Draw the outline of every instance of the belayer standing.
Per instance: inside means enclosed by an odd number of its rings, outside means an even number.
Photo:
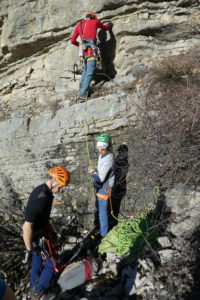
[[[95,71],[96,65],[96,37],[98,28],[106,30],[111,30],[112,23],[108,24],[104,24],[98,19],[96,14],[92,12],[88,12],[85,17],[82,21],[78,23],[71,38],[71,43],[79,47],[79,55],[82,60],[84,65],[84,69],[81,78],[80,83],[79,102],[83,102],[87,99],[90,85]],[[78,36],[80,36],[81,41],[80,44],[77,40]]]
[[[96,138],[97,142],[96,147],[99,153],[98,164],[97,170],[91,169],[93,168],[88,168],[88,173],[92,176],[93,180],[93,185],[95,189],[96,193],[96,209],[97,209],[95,217],[95,223],[96,227],[100,227],[100,233],[103,238],[108,232],[108,226],[109,228],[108,219],[108,213],[109,201],[111,198],[111,192],[114,185],[115,177],[115,158],[111,148],[111,138],[108,134],[104,133],[105,134],[101,134]]]
[[[45,183],[38,186],[31,192],[27,205],[25,215],[25,221],[22,227],[23,233],[23,238],[26,249],[26,254],[23,262],[26,263],[32,259],[32,263],[30,275],[30,294],[26,299],[39,300],[50,286],[51,280],[54,274],[54,266],[52,258],[48,251],[40,251],[43,245],[42,241],[51,240],[50,233],[52,236],[52,232],[49,221],[54,195],[60,192],[63,188],[67,186],[69,182],[69,173],[63,166],[56,166],[49,171],[50,178]]]

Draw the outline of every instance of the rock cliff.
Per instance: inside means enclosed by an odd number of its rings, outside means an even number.
[[[156,251],[150,251],[149,257],[141,257],[137,263],[124,267],[123,260],[115,259],[110,264],[108,256],[99,274],[109,274],[97,287],[95,282],[90,283],[87,291],[80,290],[80,297],[89,297],[84,299],[169,299],[197,299],[199,295],[199,192],[199,142],[200,132],[199,109],[199,86],[196,69],[200,67],[199,47],[200,27],[200,1],[190,0],[165,1],[155,0],[101,0],[97,1],[87,0],[1,0],[0,8],[0,200],[0,259],[1,268],[0,275],[6,277],[12,284],[19,297],[27,290],[28,272],[21,264],[24,247],[20,234],[23,217],[23,209],[29,194],[35,186],[46,180],[49,168],[56,164],[64,165],[71,172],[71,180],[68,191],[57,198],[64,200],[64,205],[54,206],[53,215],[58,217],[58,228],[71,230],[70,221],[78,222],[89,230],[92,226],[94,206],[94,193],[90,179],[87,174],[87,166],[96,166],[95,139],[100,132],[107,132],[112,136],[116,162],[117,179],[114,191],[115,204],[121,205],[120,210],[123,214],[133,216],[139,209],[146,209],[152,201],[163,197],[167,209],[158,224],[161,233]],[[101,21],[111,21],[114,25],[112,31],[106,34],[99,30],[98,38],[103,60],[103,72],[96,73],[91,92],[91,96],[86,103],[76,103],[80,74],[73,74],[74,64],[78,64],[78,49],[70,43],[70,36],[75,26],[84,16],[86,11],[95,11]],[[183,57],[182,64],[186,71],[179,70],[165,83],[163,58],[176,56],[170,63],[179,65],[178,57]],[[165,85],[175,82],[171,90],[162,90],[160,82],[155,84],[151,69],[161,61],[159,72],[163,76]],[[142,121],[151,119],[155,121],[155,131],[151,132],[148,122],[142,125]],[[186,58],[183,54],[192,52],[196,54]],[[66,295],[66,299],[76,299],[74,295]],[[149,94],[153,94],[153,101],[148,101]],[[178,75],[182,85],[176,84]],[[67,231],[66,237],[72,238]],[[158,143],[164,141],[164,147]],[[149,104],[149,110],[144,110]],[[179,130],[173,132],[173,127]]]
[[[140,108],[146,92],[139,84],[135,93],[129,94],[123,89],[125,85],[132,82],[138,72],[144,72],[163,57],[184,53],[199,44],[200,15],[198,1],[189,0],[169,1],[145,1],[141,0],[127,1],[107,0],[103,1],[79,0],[75,1],[45,0],[26,0],[12,1],[2,0],[0,10],[0,91],[1,95],[0,106],[0,142],[1,184],[4,195],[8,184],[12,186],[12,193],[8,192],[4,198],[12,200],[13,205],[23,205],[33,187],[46,179],[47,170],[53,165],[58,164],[66,166],[71,172],[71,182],[68,194],[64,195],[65,203],[65,212],[69,213],[78,209],[80,215],[93,213],[93,192],[90,180],[87,175],[87,165],[96,163],[95,146],[95,136],[101,132],[109,132],[113,138],[113,145],[116,155],[120,145],[127,145],[129,158],[134,154],[133,144],[130,139],[130,132],[137,126],[140,119]],[[114,22],[113,33],[104,34],[99,31],[99,40],[103,52],[104,68],[107,77],[100,75],[100,84],[87,104],[74,104],[78,88],[79,74],[74,80],[73,69],[73,64],[77,62],[78,52],[77,48],[69,43],[70,36],[75,26],[88,10],[96,12],[101,20]],[[134,183],[134,174],[129,171],[133,169],[126,156],[125,170],[129,172],[127,176],[127,192],[123,200],[123,210],[133,210],[133,205],[131,187]],[[145,207],[149,200],[142,200],[138,202],[137,207]],[[63,207],[57,207],[53,213],[64,213]],[[105,81],[108,77],[113,81]]]

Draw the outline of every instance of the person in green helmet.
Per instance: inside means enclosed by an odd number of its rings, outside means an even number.
[[[111,195],[111,191],[114,184],[115,178],[115,158],[111,148],[111,138],[109,134],[103,133],[98,136],[96,140],[97,142],[96,147],[99,153],[97,170],[91,169],[93,168],[88,168],[88,173],[92,176],[93,180],[93,185],[96,191],[96,201],[95,205],[96,207],[95,220],[94,222],[97,229],[100,229],[100,233],[103,238],[108,232],[108,210],[109,200]]]

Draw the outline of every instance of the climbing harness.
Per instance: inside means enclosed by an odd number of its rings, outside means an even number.
[[[60,270],[60,268],[57,268],[55,261],[53,252],[51,242],[50,244],[50,240],[46,240],[45,242],[46,242],[48,249],[49,254],[51,258],[54,269],[55,272],[59,272]],[[57,251],[56,254],[58,254]]]
[[[39,244],[40,245],[36,246],[35,252],[36,250],[36,253],[40,254],[43,260],[45,260],[50,257],[53,265],[54,270],[56,273],[60,272],[60,270],[65,266],[63,265],[57,266],[56,264],[55,257],[58,256],[57,244],[49,239],[43,237],[39,239]]]
[[[118,219],[114,214],[112,203],[112,198],[111,193],[112,195],[112,191],[113,190],[109,189],[107,190],[106,191],[106,195],[101,194],[97,193],[96,192],[96,196],[102,199],[107,200],[109,201],[110,205],[110,213],[114,219],[120,222],[125,221],[121,219]]]
[[[59,267],[56,265],[56,259],[58,256],[58,251],[59,245],[57,241],[57,236],[52,225],[49,224],[47,229],[42,237],[38,238],[34,243],[33,241],[33,250],[38,254],[36,255],[41,255],[42,259],[45,260],[48,258],[51,258],[54,270],[56,273],[60,271],[63,267],[61,264]]]
[[[81,38],[81,42],[79,46],[79,57],[81,61],[82,62],[86,63],[88,61],[92,60],[96,60],[96,70],[102,70],[102,62],[101,53],[99,48],[96,44],[94,40],[90,38],[85,38],[84,36],[84,32],[89,20],[88,19],[85,23],[84,28],[82,28],[82,20],[80,23],[80,27],[82,36]],[[88,51],[88,55],[84,55],[84,51]]]
[[[93,40],[91,39],[86,39],[82,40],[82,43],[79,49],[80,49],[82,45],[82,52],[79,51],[79,56],[80,64],[79,62],[80,68],[81,69],[83,69],[85,64],[89,61],[95,60],[96,62],[96,66],[95,70],[100,71],[102,70],[102,60],[101,53],[99,47],[95,45]],[[88,47],[88,55],[83,56],[83,51],[86,51],[87,49]],[[93,46],[94,44],[95,46],[95,47]],[[93,51],[90,50],[92,49]],[[92,41],[89,41],[90,40]]]

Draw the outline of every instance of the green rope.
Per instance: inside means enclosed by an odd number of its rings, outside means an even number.
[[[111,214],[113,218],[119,222],[124,222],[124,219],[118,219],[114,214],[112,210]]]
[[[87,119],[86,115],[87,111],[87,105],[88,99],[86,99],[86,101],[84,105],[83,122],[84,131],[85,135],[85,139],[86,151],[88,158],[89,166],[91,169],[92,165],[92,164],[90,156],[89,148],[88,137],[88,132],[89,134]],[[155,200],[157,200],[160,194],[160,190],[158,186],[154,186],[152,193],[153,194],[154,202],[152,205],[150,209],[156,208],[155,207]],[[124,222],[124,219],[118,219],[114,214],[112,209],[111,213],[112,217],[117,221],[120,222]],[[112,199],[111,200],[112,202]]]
[[[89,150],[88,136],[88,132],[89,133],[87,120],[86,116],[87,108],[87,99],[84,106],[83,120],[83,124],[85,133],[85,137],[86,151],[88,157],[89,167],[93,167],[92,166]]]
[[[131,220],[123,222],[114,227],[107,235],[102,241],[99,247],[99,253],[112,252],[116,253],[116,255],[121,256],[129,252],[133,252],[133,254],[137,256],[142,253],[146,245],[152,249],[152,245],[156,239],[157,235],[157,227],[154,227],[155,223],[152,217],[152,212],[153,211],[149,210],[139,212],[135,218]]]

